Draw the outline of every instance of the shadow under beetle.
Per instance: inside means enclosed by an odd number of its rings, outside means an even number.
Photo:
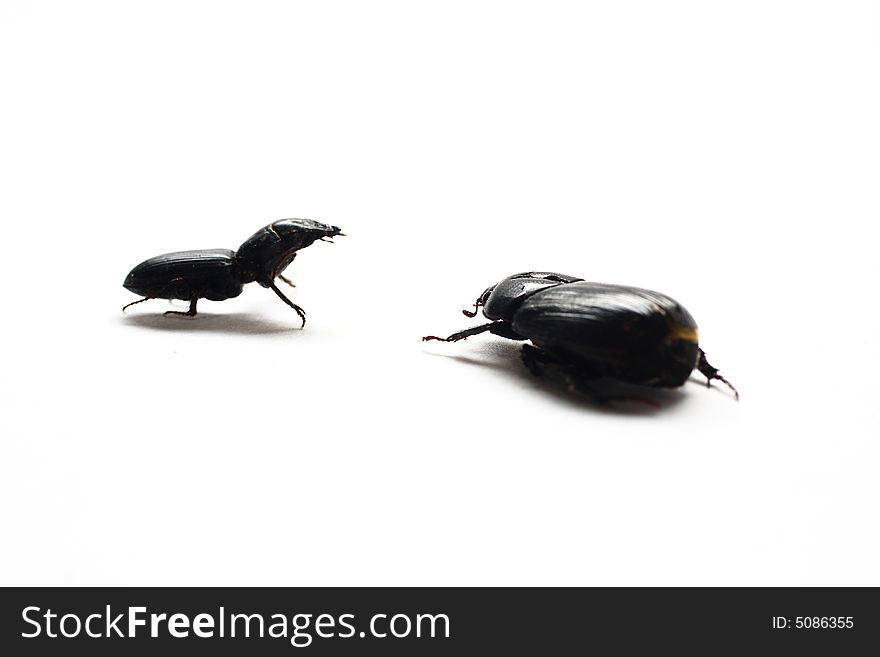
[[[155,298],[184,300],[191,302],[187,312],[168,311],[164,314],[195,316],[197,299],[204,298],[214,301],[221,301],[239,296],[245,284],[255,282],[266,288],[270,288],[288,305],[293,308],[305,325],[305,311],[281,293],[274,281],[278,277],[294,288],[293,283],[281,274],[296,256],[296,252],[319,240],[332,241],[331,237],[344,235],[339,228],[308,219],[281,219],[262,228],[245,241],[236,251],[225,249],[213,249],[175,252],[154,257],[139,264],[127,275],[123,287],[145,298],[123,306],[123,311],[130,306]]]
[[[513,275],[486,289],[474,304],[474,311],[462,310],[467,317],[475,317],[479,308],[491,322],[455,333],[445,338],[426,336],[422,340],[457,341],[484,332],[519,341],[530,340],[534,345],[523,345],[522,358],[527,368],[537,377],[559,383],[602,402],[611,401],[593,387],[596,381],[604,377],[633,384],[655,387],[677,387],[683,385],[695,368],[707,378],[707,386],[715,378],[727,385],[739,399],[738,391],[708,362],[698,343],[697,325],[688,311],[675,300],[661,293],[633,287],[596,283],[558,273],[526,272]]]

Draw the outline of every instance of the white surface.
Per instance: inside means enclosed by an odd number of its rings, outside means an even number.
[[[878,527],[878,181],[880,177],[880,11],[876,2],[600,3],[447,2],[443,3],[34,3],[6,1],[0,10],[0,214],[3,218],[0,515],[3,584],[676,584],[880,584]],[[488,284],[523,269],[545,269],[661,290],[682,301],[697,318],[708,357],[741,389],[741,403],[695,378],[660,412],[637,406],[604,413],[543,386],[521,370],[517,344],[487,335],[454,345],[420,343],[419,337],[472,326],[460,313]],[[306,330],[271,292],[252,285],[235,301],[203,304],[196,320],[162,318],[165,301],[119,309],[134,298],[119,285],[130,267],[155,254],[189,248],[236,247],[261,225],[289,215],[339,224],[350,237],[304,250],[287,273],[300,285],[291,296],[309,312]]]

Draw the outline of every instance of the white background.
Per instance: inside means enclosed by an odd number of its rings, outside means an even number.
[[[878,184],[880,173],[880,10],[877,2],[239,2],[5,2],[0,7],[0,185],[2,310],[0,580],[3,584],[424,585],[880,584],[878,503]],[[550,269],[594,280],[654,288],[681,300],[701,324],[701,346],[743,394],[740,404],[696,375],[658,411],[638,404],[603,411],[535,381],[521,368],[518,344],[487,335],[456,344],[422,344],[424,333],[445,334],[478,323],[459,314],[489,283],[527,269]],[[129,268],[152,255],[189,248],[235,248],[261,225],[288,215],[338,224],[350,236],[304,250],[287,272],[300,286],[290,293],[310,317],[303,332],[294,313],[257,284],[227,303],[203,302],[195,320],[161,317],[169,303],[153,301],[119,312],[134,297],[120,286]]]

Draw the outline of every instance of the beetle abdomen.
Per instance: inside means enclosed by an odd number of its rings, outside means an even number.
[[[136,266],[127,276],[123,285],[127,289],[144,297],[188,300],[194,297],[218,301],[238,296],[242,292],[243,286],[239,274],[234,252],[227,249],[211,249],[168,253],[149,259]]]
[[[677,302],[664,294],[638,288],[580,281],[556,286],[539,291],[525,299],[513,317],[512,326],[515,332],[529,338],[534,343],[552,353],[587,364],[610,376],[635,383],[660,386],[679,386],[686,380],[697,363],[697,327],[691,315]]]

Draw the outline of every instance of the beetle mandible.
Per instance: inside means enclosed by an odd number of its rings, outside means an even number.
[[[479,308],[490,322],[445,337],[425,336],[423,340],[457,341],[484,332],[519,341],[531,340],[532,345],[523,345],[522,358],[527,368],[537,377],[554,381],[604,402],[608,401],[592,384],[601,377],[652,387],[677,387],[683,385],[695,368],[707,377],[707,386],[715,379],[727,385],[738,399],[738,392],[708,361],[698,342],[697,326],[692,316],[680,303],[661,293],[634,287],[588,282],[580,278],[552,272],[522,272],[508,277],[486,289],[474,304],[474,311],[462,311],[467,317],[475,317]]]
[[[282,274],[295,257],[298,251],[319,240],[332,242],[332,236],[344,236],[340,228],[308,219],[280,219],[258,230],[235,251],[224,249],[213,249],[175,252],[153,257],[136,266],[127,276],[122,286],[144,298],[123,306],[123,311],[130,306],[155,298],[184,300],[191,302],[188,312],[168,311],[164,315],[196,316],[197,299],[204,298],[214,301],[221,301],[239,296],[245,284],[254,282],[271,289],[300,316],[303,327],[305,323],[305,311],[287,298],[275,284],[275,279],[279,278],[294,288],[293,283]]]

